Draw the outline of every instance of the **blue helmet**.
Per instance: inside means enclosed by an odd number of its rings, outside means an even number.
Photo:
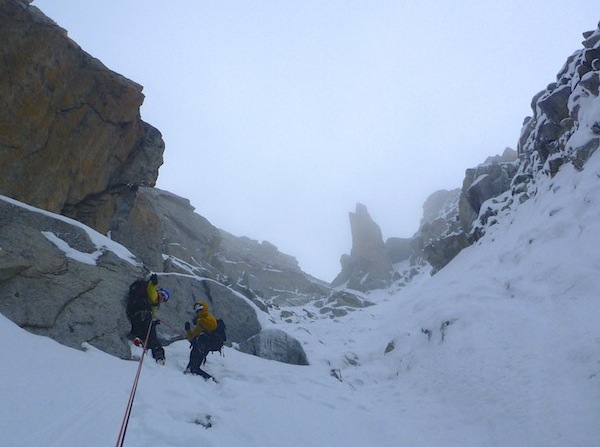
[[[167,289],[161,288],[158,289],[158,294],[163,297],[164,302],[166,302],[168,301],[170,297],[170,293]]]

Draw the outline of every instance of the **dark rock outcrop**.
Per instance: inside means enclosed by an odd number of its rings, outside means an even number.
[[[391,237],[387,239],[385,243],[387,252],[390,260],[393,264],[399,263],[410,259],[411,255],[413,254],[414,250],[412,239],[406,238]]]
[[[361,291],[365,291],[389,286],[392,276],[392,265],[380,228],[371,218],[365,205],[357,204],[355,213],[349,213],[350,225],[352,237],[352,247],[350,255],[343,255],[341,260],[342,270],[332,283],[333,288],[343,285],[347,288]]]
[[[501,194],[510,189],[511,182],[517,171],[516,151],[506,148],[503,154],[488,158],[481,165],[466,170],[462,188],[454,191],[439,191],[431,195],[424,206],[424,215],[417,236],[420,240],[424,258],[433,268],[434,273],[446,265],[461,251],[473,243],[477,238],[472,234],[473,224],[479,216],[483,203]]]
[[[138,185],[155,185],[165,146],[159,132],[140,119],[140,107],[144,99],[141,86],[108,69],[99,61],[83,51],[65,32],[36,8],[18,0],[0,1],[0,58],[4,67],[0,79],[0,193],[40,208],[72,217],[105,234],[109,231],[114,212],[121,194]]]
[[[276,329],[269,329],[263,331],[251,338],[250,338],[239,345],[240,351],[259,356],[260,357],[287,363],[299,365],[308,365],[309,363],[300,343],[283,331]]]
[[[572,54],[557,75],[556,81],[550,84],[533,98],[532,103],[533,115],[526,118],[518,146],[520,161],[519,169],[512,186],[513,195],[523,194],[527,190],[534,193],[534,188],[530,188],[530,184],[535,182],[535,177],[538,172],[542,172],[546,175],[553,176],[564,163],[571,163],[580,170],[587,160],[597,149],[600,144],[600,116],[580,116],[580,111],[583,105],[592,101],[599,96],[600,76],[600,29],[584,33],[583,48]]]
[[[480,209],[478,222],[472,232],[475,237],[481,237],[485,232],[487,227],[494,224],[500,216],[507,214],[515,207],[537,194],[538,183],[540,179],[554,176],[563,165],[570,164],[578,170],[582,170],[587,161],[600,145],[600,117],[597,112],[598,108],[600,80],[600,29],[583,33],[583,48],[572,54],[557,75],[556,82],[551,83],[542,91],[533,97],[531,104],[533,114],[525,119],[517,147],[519,159],[516,172],[512,179],[509,190],[490,201],[485,209]]]
[[[461,225],[464,230],[469,231],[474,220],[471,216],[477,216],[484,202],[491,198],[495,197],[510,189],[511,182],[516,173],[518,165],[516,161],[516,151],[506,148],[504,155],[501,159],[497,159],[490,163],[485,163],[475,168],[467,169],[463,183],[462,189],[463,193],[461,199],[467,202],[473,213],[467,213],[469,217],[461,216]]]
[[[506,151],[500,159],[487,160],[484,164],[466,172],[459,204],[460,231],[442,237],[425,248],[427,261],[437,269],[442,268],[461,248],[482,237],[490,225],[494,225],[502,215],[509,213],[515,207],[537,194],[537,184],[540,178],[554,176],[563,165],[568,163],[581,170],[587,161],[600,145],[600,118],[597,114],[598,107],[591,104],[598,102],[600,86],[600,29],[582,34],[584,38],[583,47],[570,56],[553,83],[532,98],[533,115],[525,119],[517,147],[518,159],[514,158],[512,151]]]
[[[366,295],[359,294],[354,290],[342,289],[340,290],[334,290],[328,298],[322,301],[315,302],[315,306],[319,309],[319,314],[329,314],[333,317],[339,317],[347,315],[350,312],[373,305],[375,304],[367,299]]]
[[[417,259],[421,257],[436,271],[446,265],[464,246],[463,239],[455,239],[461,232],[458,203],[461,196],[461,189],[449,190],[440,190],[435,192],[428,197],[423,206],[423,216],[417,233],[414,237],[416,244],[420,249],[415,255]]]

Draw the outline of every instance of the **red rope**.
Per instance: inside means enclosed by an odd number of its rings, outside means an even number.
[[[132,388],[119,434],[116,445],[116,447],[122,447],[124,442],[128,424],[130,417],[140,375],[142,366],[146,351],[149,337],[150,331],[154,322],[152,320],[149,325],[143,347],[143,352],[139,362],[137,371]]]
[[[185,339],[187,339],[187,335],[184,333],[176,329],[167,323],[162,319],[161,318],[160,322]]]

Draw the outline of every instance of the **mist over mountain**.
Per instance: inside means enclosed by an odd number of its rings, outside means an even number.
[[[167,366],[144,365],[150,383],[142,383],[128,436],[133,445],[178,445],[201,440],[210,445],[362,445],[369,440],[380,445],[425,445],[588,446],[600,444],[600,348],[598,285],[600,218],[600,29],[584,33],[582,47],[569,56],[554,81],[534,96],[516,149],[506,148],[465,172],[465,181],[454,190],[433,192],[423,206],[423,218],[413,237],[385,239],[363,203],[348,214],[353,250],[341,256],[340,273],[331,284],[303,272],[292,254],[281,253],[275,245],[225,233],[196,212],[187,199],[154,187],[165,148],[159,131],[141,119],[142,87],[109,69],[82,49],[57,25],[26,1],[10,0],[0,3],[0,54],[6,74],[0,78],[0,308],[0,328],[11,362],[2,362],[3,387],[0,411],[6,445],[103,445],[114,440],[139,353],[129,341],[123,299],[130,282],[152,270],[175,295],[160,311],[159,337],[167,349]],[[178,333],[197,299],[208,299],[215,314],[227,321],[229,343],[224,358],[210,357],[206,368],[220,378],[219,386],[181,375],[189,349]],[[94,412],[94,435],[82,413]],[[157,411],[167,415],[154,427]],[[265,403],[257,413],[256,395]]]

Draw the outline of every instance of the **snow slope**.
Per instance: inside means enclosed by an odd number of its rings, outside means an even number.
[[[554,178],[538,182],[539,194],[499,220],[477,244],[467,249],[436,275],[398,292],[380,291],[368,297],[378,304],[340,319],[281,325],[304,344],[311,366],[294,366],[266,360],[226,348],[225,356],[210,355],[205,369],[221,381],[217,384],[182,374],[189,353],[186,341],[167,346],[167,366],[158,366],[148,356],[144,362],[126,438],[125,446],[242,446],[246,447],[363,446],[494,446],[585,447],[600,446],[600,289],[597,278],[600,267],[600,155],[595,154],[580,173],[567,164]],[[49,339],[27,333],[0,316],[0,334],[4,353],[0,369],[0,446],[115,446],[138,364],[117,359],[88,346],[85,352],[69,349]]]

